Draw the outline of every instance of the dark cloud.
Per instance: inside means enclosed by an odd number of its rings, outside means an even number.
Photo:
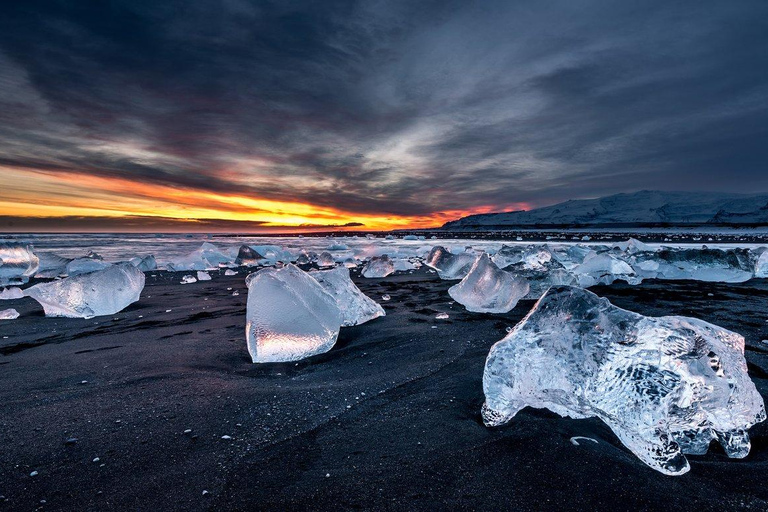
[[[768,3],[761,0],[734,2],[444,2],[251,2],[243,0],[208,2],[93,1],[27,1],[4,4],[0,18],[0,165],[132,179],[146,183],[305,202],[362,213],[416,215],[488,205],[501,207],[518,202],[537,204],[642,189],[768,191]]]

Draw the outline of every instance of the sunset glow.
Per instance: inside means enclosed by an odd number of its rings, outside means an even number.
[[[113,218],[136,217],[184,221],[177,229],[195,231],[200,219],[258,223],[259,229],[272,231],[322,229],[380,230],[436,227],[447,221],[471,214],[495,211],[498,207],[486,206],[465,210],[454,210],[438,212],[431,215],[409,216],[390,214],[370,214],[349,212],[340,207],[324,207],[298,201],[280,201],[193,189],[156,185],[118,178],[108,178],[81,173],[64,173],[0,167],[0,216],[12,216],[56,218],[73,217]],[[511,209],[527,209],[527,204],[515,204],[504,207]],[[344,226],[351,223],[355,226]]]

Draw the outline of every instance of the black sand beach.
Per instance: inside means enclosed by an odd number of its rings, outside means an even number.
[[[252,365],[244,338],[246,291],[243,272],[230,278],[212,271],[213,280],[181,286],[181,273],[150,272],[141,300],[116,316],[84,320],[44,318],[41,307],[29,299],[1,302],[0,307],[16,307],[23,317],[0,324],[0,509],[15,510],[536,510],[768,510],[768,424],[752,428],[752,451],[745,460],[730,460],[715,442],[706,456],[689,456],[692,471],[681,477],[664,476],[645,466],[598,420],[569,420],[545,411],[526,409],[504,428],[486,429],[480,418],[482,369],[490,346],[527,313],[534,301],[524,301],[507,315],[474,314],[451,302],[446,290],[451,284],[424,270],[380,279],[354,279],[363,291],[386,307],[387,316],[357,327],[343,329],[336,347],[328,353],[297,363]],[[741,285],[649,281],[639,286],[616,284],[591,289],[621,307],[649,315],[692,315],[743,334],[746,339],[750,374],[764,398],[768,393],[768,322],[768,281],[754,280]],[[573,445],[572,436],[595,438]],[[449,312],[449,320],[434,319],[442,311]]]

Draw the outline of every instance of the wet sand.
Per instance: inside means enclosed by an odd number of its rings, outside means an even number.
[[[715,442],[706,456],[689,456],[691,471],[682,477],[661,476],[632,455],[600,420],[566,420],[546,411],[525,409],[507,426],[489,430],[480,419],[482,369],[490,346],[527,313],[534,301],[524,301],[506,315],[473,314],[452,303],[446,289],[452,284],[424,271],[378,279],[354,278],[362,290],[383,305],[388,315],[358,327],[344,328],[334,350],[298,363],[252,365],[244,340],[246,291],[243,270],[235,277],[212,271],[213,281],[179,285],[183,273],[150,272],[141,301],[116,315],[88,320],[46,318],[32,299],[0,301],[0,308],[16,307],[23,316],[0,324],[0,497],[0,510],[467,510],[490,509],[539,510],[768,510],[768,425],[752,428],[752,452],[745,460],[729,460]],[[697,317],[741,333],[746,339],[750,374],[764,398],[768,393],[768,312],[768,280],[754,280],[741,285],[650,281],[638,287],[616,284],[591,289],[621,307],[649,315],[679,314]],[[576,446],[569,441],[574,435],[595,438]],[[449,320],[435,320],[436,313],[449,312]]]

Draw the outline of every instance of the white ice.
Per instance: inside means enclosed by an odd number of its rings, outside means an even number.
[[[0,242],[0,286],[6,286],[10,284],[25,284],[38,270],[40,262],[31,245],[17,242]]]
[[[12,309],[0,310],[0,320],[12,320],[17,319],[20,315],[17,310],[10,308]]]

